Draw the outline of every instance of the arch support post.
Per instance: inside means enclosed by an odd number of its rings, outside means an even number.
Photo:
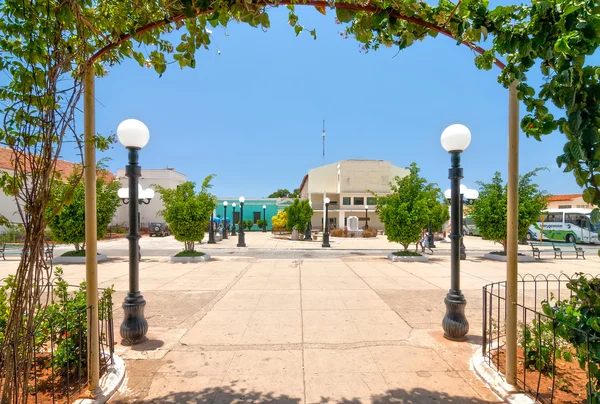
[[[517,87],[519,83],[515,80],[509,88],[508,145],[508,168],[507,191],[507,249],[506,288],[506,380],[511,386],[516,386],[517,350],[517,297],[518,289],[517,285],[518,269],[518,192],[519,172],[518,168],[519,150],[519,101],[517,97]]]
[[[100,357],[98,323],[98,286],[97,263],[97,224],[96,201],[96,162],[95,121],[95,81],[93,63],[86,66],[84,74],[84,174],[85,196],[85,213],[86,287],[87,316],[88,336],[87,342],[88,368],[88,393],[95,398],[99,392],[99,365]]]

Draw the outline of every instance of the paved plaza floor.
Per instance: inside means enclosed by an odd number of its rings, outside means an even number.
[[[481,289],[484,284],[505,280],[505,264],[486,260],[474,254],[462,263],[461,287],[468,301],[466,313],[471,326],[467,342],[454,342],[444,339],[441,324],[445,309],[443,300],[450,283],[450,264],[448,255],[434,255],[429,263],[393,263],[379,255],[351,256],[317,259],[256,259],[249,249],[245,257],[219,257],[206,264],[168,264],[166,257],[145,257],[140,264],[141,290],[147,302],[146,314],[149,324],[148,341],[132,347],[117,345],[116,351],[126,362],[128,377],[111,403],[346,403],[495,403],[500,401],[472,372],[468,361],[481,344]],[[98,266],[100,287],[115,285],[115,336],[123,316],[120,305],[128,288],[128,263],[124,257],[113,257]],[[585,272],[598,273],[599,258],[593,255],[588,259],[545,260],[520,264],[520,272],[536,274]],[[76,284],[84,279],[84,265],[64,265],[67,281]],[[0,277],[15,271],[17,259],[0,262]]]

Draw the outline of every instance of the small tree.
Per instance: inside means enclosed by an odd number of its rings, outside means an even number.
[[[48,223],[51,233],[52,240],[72,244],[78,252],[84,246],[85,236],[85,190],[84,183],[79,180],[81,174],[75,173],[69,177],[65,183],[57,183],[54,190],[54,198],[66,201],[57,213],[49,206],[46,213],[50,219]],[[100,172],[96,181],[97,213],[97,239],[103,239],[120,201],[118,195],[119,183],[115,181],[106,182]]]
[[[501,244],[506,253],[507,235],[507,187],[503,183],[500,172],[496,172],[491,183],[478,182],[480,189],[479,197],[475,202],[471,210],[471,215],[475,224],[484,238],[495,241]],[[545,191],[540,191],[537,184],[532,183],[533,178],[542,169],[538,168],[520,177],[518,187],[519,206],[518,233],[519,240],[525,238],[529,227],[538,220],[541,211],[547,207],[546,195]]]
[[[272,216],[272,225],[273,231],[278,231],[280,232],[287,228],[287,212],[284,210],[280,210],[277,214],[276,216]]]
[[[208,175],[203,182],[200,190],[197,194],[194,189],[196,183],[188,181],[180,185],[174,189],[168,189],[160,186],[156,186],[156,191],[161,197],[165,208],[159,213],[165,220],[173,234],[175,239],[184,243],[184,251],[194,251],[195,242],[201,242],[204,237],[206,229],[210,221],[211,212],[215,209],[217,202],[216,197],[207,191],[213,186],[209,183],[214,177],[214,175]]]
[[[390,183],[391,194],[383,196],[377,196],[377,213],[385,227],[385,231],[389,241],[398,242],[407,250],[410,243],[418,242],[423,229],[427,227],[429,220],[440,222],[444,217],[442,212],[443,206],[441,202],[442,195],[440,189],[419,176],[419,170],[415,162],[408,167],[410,174],[404,177],[395,177],[395,183]]]
[[[293,203],[284,210],[287,212],[287,219],[286,228],[289,232],[295,229],[299,231],[304,231],[310,222],[313,214],[313,210],[308,200],[303,200],[295,199]]]

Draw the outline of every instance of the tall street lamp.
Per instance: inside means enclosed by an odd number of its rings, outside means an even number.
[[[449,178],[451,182],[451,236],[451,287],[445,299],[446,313],[442,324],[445,338],[452,340],[465,340],[469,329],[469,324],[465,315],[466,300],[460,289],[460,242],[462,237],[460,226],[460,181],[463,177],[463,170],[460,166],[460,154],[469,146],[471,139],[471,134],[468,128],[459,124],[455,124],[446,128],[441,135],[441,143],[444,149],[451,154],[451,167],[449,171]]]
[[[368,229],[368,205],[365,205],[365,229]]]
[[[263,210],[263,227],[262,232],[266,232],[266,205],[264,205],[262,206]]]
[[[238,242],[237,247],[246,247],[245,240],[244,226],[243,219],[243,208],[245,200],[245,199],[243,196],[239,197],[240,211],[240,225],[238,235]]]
[[[461,234],[464,232],[463,206],[466,205],[471,206],[478,199],[479,193],[478,191],[473,189],[469,189],[465,186],[461,184],[460,189],[460,196],[459,200],[460,208],[460,224],[459,226]],[[460,260],[466,260],[466,250],[463,237],[461,236],[460,247]],[[444,194],[447,200],[451,203],[451,190],[447,189]]]
[[[139,150],[149,142],[149,131],[146,125],[136,119],[129,119],[120,123],[117,129],[117,135],[120,143],[128,149],[128,164],[126,168],[126,175],[128,179],[129,188],[128,192],[129,204],[129,234],[127,238],[129,242],[129,291],[123,302],[124,318],[120,328],[120,333],[123,339],[122,344],[127,345],[132,345],[144,341],[148,328],[148,324],[144,316],[145,301],[139,290],[139,249],[138,245],[140,237],[138,230],[138,220],[139,204],[132,201],[139,201],[138,186],[138,181],[141,174],[141,168],[138,163],[139,159]]]
[[[215,238],[214,225],[214,211],[211,211],[210,221],[209,230],[209,237],[208,244],[216,244]]]
[[[143,189],[139,183],[138,186],[138,205],[144,204],[148,205],[155,195],[155,191],[151,188]],[[129,197],[129,188],[120,188],[118,191],[118,196],[121,200],[123,204],[128,204],[130,200]],[[138,242],[137,249],[138,247],[138,259],[141,260],[141,250]],[[140,224],[138,220],[137,226],[139,230]],[[139,219],[139,212],[138,217]]]
[[[236,236],[236,232],[235,213],[236,204],[234,201],[232,204],[232,211],[233,209],[232,218],[232,227],[231,236]]]
[[[323,238],[322,247],[330,247],[329,238],[329,233],[328,229],[329,225],[328,218],[328,207],[330,202],[330,198],[326,197],[324,200],[325,204],[325,225],[323,234]]]
[[[226,201],[223,202],[224,210],[224,214],[223,233],[223,239],[228,239],[227,230],[227,210],[228,202]]]
[[[304,238],[305,241],[311,241],[312,239],[311,235],[312,221],[312,214],[311,217],[306,227]],[[312,209],[312,201],[309,201],[309,204]]]

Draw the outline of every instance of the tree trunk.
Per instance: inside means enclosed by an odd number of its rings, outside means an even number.
[[[404,247],[404,251],[408,251],[409,244],[408,243],[406,244],[402,243],[400,244]]]

